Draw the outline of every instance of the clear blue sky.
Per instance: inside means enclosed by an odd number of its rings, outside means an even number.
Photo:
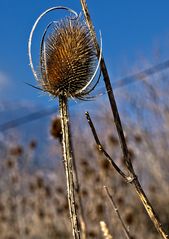
[[[110,0],[104,1],[92,0],[88,0],[88,5],[93,22],[97,32],[101,29],[103,40],[103,52],[113,82],[116,76],[120,76],[122,70],[121,67],[126,60],[130,70],[137,60],[138,54],[145,56],[148,60],[152,61],[156,44],[160,47],[162,54],[165,59],[169,58],[169,44],[167,45],[169,37],[169,0],[144,0],[140,1],[136,0]],[[25,0],[0,0],[0,64],[0,101],[5,100],[14,102],[27,101],[45,105],[49,104],[48,96],[38,97],[39,93],[34,89],[24,84],[25,81],[34,84],[35,82],[29,66],[27,50],[27,44],[30,31],[34,22],[41,12],[52,6],[61,5],[67,6],[78,12],[82,11],[79,0],[43,0],[39,1]],[[39,40],[46,23],[52,19],[57,19],[60,15],[56,12],[45,18],[40,25],[35,35],[34,54],[37,58],[39,54],[37,44]]]

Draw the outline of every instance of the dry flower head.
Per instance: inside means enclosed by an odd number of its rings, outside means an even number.
[[[87,99],[89,94],[95,87],[98,83],[99,79],[94,83],[94,79],[97,73],[99,66],[101,58],[101,50],[100,53],[99,62],[97,59],[97,55],[93,40],[90,31],[87,26],[85,21],[72,10],[65,7],[57,7],[54,9],[65,9],[74,14],[75,14],[75,18],[68,17],[56,22],[49,23],[46,28],[42,37],[40,53],[40,71],[37,75],[32,62],[31,48],[32,36],[38,22],[47,12],[51,11],[51,9],[46,11],[38,18],[33,27],[30,35],[28,47],[29,52],[30,64],[35,77],[42,88],[34,87],[49,93],[53,96],[56,97],[60,95],[64,95],[67,97],[82,99]]]

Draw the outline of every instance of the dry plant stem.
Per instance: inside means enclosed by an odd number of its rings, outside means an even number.
[[[73,236],[74,239],[80,239],[80,232],[78,219],[76,207],[75,198],[75,188],[73,174],[73,164],[72,160],[73,156],[72,151],[72,147],[70,133],[69,119],[67,102],[67,98],[64,94],[59,96],[59,104],[61,120],[62,132],[62,138],[63,152],[63,156],[65,169],[67,186],[68,201],[70,216],[72,228]]]
[[[133,184],[137,193],[147,212],[157,230],[162,237],[162,238],[167,239],[168,237],[169,236],[165,233],[163,228],[152,206],[144,192],[137,177],[135,173],[131,173],[132,177],[127,175],[121,171],[119,167],[117,166],[113,160],[104,149],[102,145],[101,146],[100,141],[97,135],[95,128],[88,112],[86,112],[86,116],[92,132],[99,150],[104,154],[106,158],[110,161],[112,165],[121,176],[129,183]]]
[[[104,78],[104,80],[107,91],[112,111],[114,118],[114,122],[118,133],[119,139],[123,154],[124,159],[131,178],[133,177],[133,178],[132,182],[135,187],[136,191],[138,194],[148,214],[157,230],[162,237],[163,238],[168,238],[168,236],[165,232],[161,224],[158,219],[156,214],[153,209],[138,180],[134,171],[131,161],[126,141],[124,135],[120,117],[114,95],[111,85],[110,80],[105,62],[103,56],[100,63],[101,70]],[[87,7],[86,0],[80,0],[81,2],[82,8],[89,28],[92,35],[97,52],[98,57],[99,56],[100,50],[99,44],[98,44],[95,31],[91,20],[89,12]]]
[[[101,70],[103,75],[106,88],[110,103],[110,104],[114,118],[115,125],[117,129],[118,134],[120,141],[121,146],[123,154],[123,156],[127,165],[127,167],[130,167],[130,171],[133,171],[133,167],[130,160],[126,143],[124,135],[120,118],[117,107],[114,95],[110,81],[110,80],[105,62],[103,56],[102,56],[100,64]],[[91,20],[89,12],[87,7],[86,0],[80,0],[81,2],[82,7],[86,20],[86,22],[90,30],[98,56],[100,55],[100,49],[99,45],[97,41],[96,34]]]
[[[117,206],[114,200],[107,187],[106,186],[104,187],[107,195],[112,205],[112,206],[116,213],[120,221],[122,226],[127,239],[131,239],[131,237],[128,230],[127,229],[125,224],[120,214]]]
[[[74,154],[72,159],[73,161],[74,176],[75,180],[75,189],[77,197],[79,208],[79,217],[81,228],[81,238],[83,239],[87,239],[87,225],[85,219],[83,206],[81,194],[79,180],[76,164]]]
[[[116,164],[112,159],[109,154],[105,151],[99,139],[95,128],[88,112],[85,113],[85,114],[92,132],[95,140],[98,147],[98,150],[102,152],[105,156],[115,169],[125,180],[129,181],[132,179],[128,177]]]

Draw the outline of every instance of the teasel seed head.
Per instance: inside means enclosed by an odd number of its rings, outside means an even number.
[[[59,21],[50,23],[47,26],[42,37],[40,53],[40,74],[37,74],[33,66],[31,52],[31,46],[32,36],[36,26],[38,22],[44,14],[50,11],[50,9],[48,10],[39,17],[35,23],[31,32],[29,42],[29,52],[30,64],[35,77],[44,92],[49,92],[52,96],[56,97],[60,95],[64,95],[67,97],[82,99],[87,99],[89,94],[95,87],[98,83],[99,79],[93,84],[96,75],[99,68],[101,57],[101,50],[100,53],[99,60],[97,59],[97,55],[92,37],[90,31],[87,26],[84,20],[73,11],[65,7],[63,8],[75,14],[75,18],[67,17]],[[48,32],[49,28],[50,30],[49,34]]]

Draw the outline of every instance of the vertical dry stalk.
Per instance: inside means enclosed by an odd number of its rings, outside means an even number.
[[[114,122],[116,127],[120,142],[121,148],[122,148],[123,156],[127,165],[127,167],[130,167],[130,171],[134,172],[128,152],[128,150],[124,135],[120,117],[119,115],[117,106],[112,88],[110,81],[109,75],[107,69],[103,56],[102,56],[100,64],[100,66],[104,79],[105,85],[109,99],[110,104],[111,108],[114,118]],[[96,35],[93,24],[92,23],[89,12],[87,7],[86,0],[80,0],[82,7],[86,20],[86,22],[90,30],[91,35],[93,38],[98,57],[100,54],[100,49],[99,45],[97,41]]]
[[[119,219],[123,228],[125,234],[127,239],[131,239],[129,232],[127,229],[125,224],[120,214],[117,206],[114,200],[107,187],[106,186],[104,187],[108,197],[111,203],[113,208],[114,208],[115,212],[117,215],[117,216]]]
[[[127,144],[125,139],[122,125],[114,95],[111,85],[109,76],[105,62],[103,57],[102,57],[100,65],[108,95],[111,108],[114,117],[114,121],[118,134],[121,147],[123,154],[124,159],[131,178],[132,178],[131,182],[134,186],[137,193],[147,212],[157,230],[161,236],[162,238],[166,239],[169,237],[168,236],[165,232],[152,206],[144,192],[137,177],[133,168],[128,150]],[[99,44],[98,44],[95,31],[91,20],[89,12],[87,7],[86,0],[80,0],[87,24],[89,28],[94,41],[95,47],[97,51],[98,57],[100,53],[100,51]]]
[[[87,225],[85,219],[83,206],[82,201],[81,192],[80,187],[78,174],[76,164],[74,154],[73,156],[73,167],[74,171],[75,185],[75,189],[77,197],[78,204],[79,208],[79,217],[81,229],[81,238],[83,239],[87,239]]]
[[[59,98],[60,114],[61,118],[62,136],[63,153],[64,161],[66,176],[67,187],[68,201],[69,206],[70,216],[72,227],[73,237],[76,239],[80,239],[80,232],[77,214],[75,198],[75,189],[73,175],[73,164],[72,159],[73,155],[72,152],[72,148],[70,132],[69,119],[67,103],[67,97],[63,95],[60,95]]]

